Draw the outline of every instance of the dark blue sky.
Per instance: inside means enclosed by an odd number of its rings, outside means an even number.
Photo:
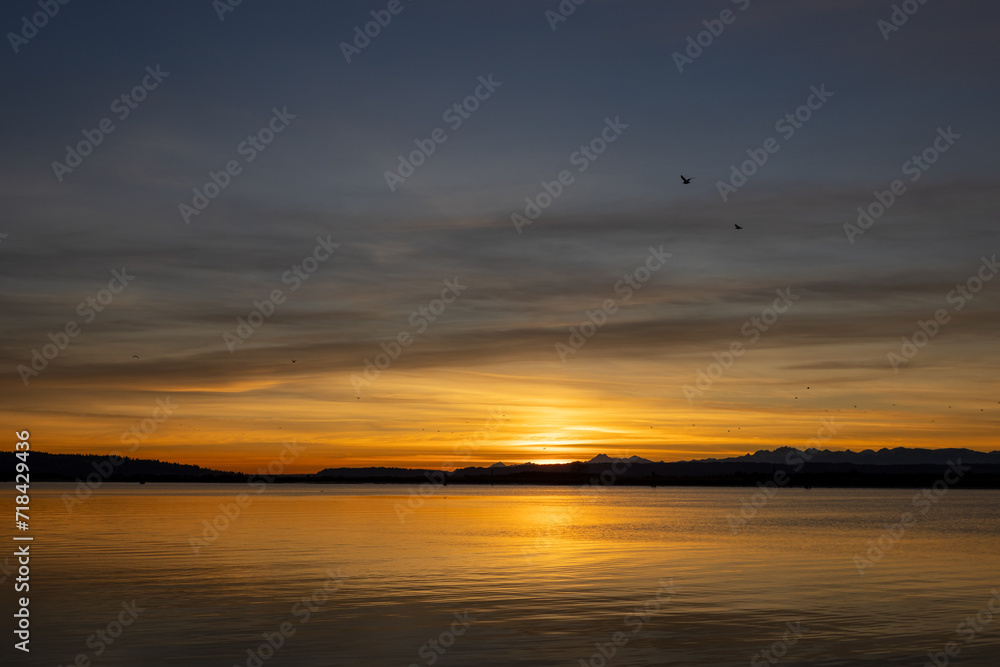
[[[459,215],[499,212],[557,165],[609,115],[621,115],[631,126],[629,137],[603,160],[603,182],[567,206],[608,206],[609,188],[636,204],[673,202],[678,194],[665,192],[663,176],[683,169],[699,174],[698,187],[708,188],[746,150],[772,134],[774,121],[803,102],[810,86],[825,83],[837,96],[760,176],[756,190],[806,182],[866,185],[883,179],[942,125],[952,125],[976,139],[963,146],[963,160],[949,160],[934,170],[936,179],[980,178],[991,169],[996,88],[995,8],[973,2],[927,4],[885,43],[875,23],[891,14],[890,3],[808,3],[754,1],[743,13],[734,2],[587,2],[553,32],[543,14],[557,2],[403,3],[403,12],[348,66],[338,46],[381,5],[355,2],[271,4],[246,0],[220,22],[210,2],[68,4],[19,52],[3,59],[2,72],[12,101],[3,111],[11,145],[4,152],[25,175],[44,172],[66,143],[105,113],[110,100],[135,84],[145,66],[158,63],[171,74],[166,86],[152,97],[74,180],[102,177],[112,152],[142,137],[184,144],[172,148],[173,165],[159,165],[160,175],[181,181],[207,171],[275,106],[286,105],[301,118],[268,166],[236,186],[250,192],[264,179],[289,202],[418,215],[432,211],[436,193],[463,190],[446,208]],[[442,110],[470,92],[478,75],[492,73],[504,86],[398,197],[367,197],[369,186],[381,193],[382,174],[397,153],[439,124]],[[680,75],[670,56],[725,8],[735,9],[736,20]],[[8,3],[1,24],[14,27],[34,4]]]

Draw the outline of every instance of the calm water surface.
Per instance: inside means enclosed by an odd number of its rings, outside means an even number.
[[[597,644],[612,652],[608,665],[747,665],[773,645],[782,665],[926,664],[928,655],[955,641],[960,651],[948,664],[1000,666],[1000,619],[986,612],[973,630],[958,626],[984,609],[1000,586],[1000,492],[951,490],[922,516],[912,502],[914,490],[781,490],[736,534],[727,520],[752,489],[660,488],[607,488],[585,496],[575,487],[444,487],[401,521],[398,510],[410,500],[406,486],[273,486],[258,494],[244,485],[105,485],[70,513],[60,498],[72,485],[36,484],[32,486],[31,655],[14,652],[5,631],[4,665],[71,665],[79,653],[96,665],[289,666],[408,665],[603,665]],[[134,601],[144,611],[109,644],[97,638],[97,630],[116,632],[122,604]],[[856,563],[881,536],[890,548],[860,574]],[[918,521],[897,539],[887,537],[886,526],[915,511]],[[233,519],[216,518],[246,490],[253,500]],[[213,519],[223,530],[195,550],[191,543]],[[10,577],[3,584],[4,616],[13,606]],[[281,647],[260,650],[266,635]]]

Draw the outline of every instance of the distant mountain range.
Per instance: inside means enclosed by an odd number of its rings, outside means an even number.
[[[961,448],[939,449],[896,448],[856,452],[782,447],[729,458],[666,462],[656,462],[636,456],[618,459],[601,453],[588,461],[559,464],[506,464],[499,462],[486,467],[472,466],[450,471],[385,467],[327,468],[314,474],[276,475],[277,482],[338,483],[380,483],[543,484],[587,484],[600,477],[600,484],[629,485],[752,485],[771,479],[778,469],[788,474],[792,485],[825,486],[922,486],[933,483],[953,461],[971,468],[962,481],[963,486],[1000,488],[1000,451],[982,452]],[[32,481],[71,481],[93,479],[128,482],[246,482],[249,475],[161,461],[125,458],[112,466],[107,456],[34,452],[29,455]],[[0,481],[13,481],[16,460],[12,452],[0,452]]]
[[[806,449],[801,453],[810,457],[808,461],[816,463],[846,463],[880,465],[907,465],[930,464],[942,465],[957,458],[961,458],[965,464],[1000,463],[1000,450],[989,452],[982,452],[960,448],[937,449],[900,448],[885,448],[877,450],[867,449],[857,452],[850,450],[821,450],[813,448]],[[790,454],[800,453],[796,448],[782,447],[774,450],[759,450],[752,454],[722,459],[701,459],[703,461],[783,463]]]
[[[601,453],[588,461],[565,464],[538,464],[534,463],[510,464],[498,462],[486,467],[469,467],[455,470],[451,476],[455,478],[477,474],[507,475],[531,471],[552,471],[579,466],[606,466],[618,462],[626,464],[629,471],[637,466],[645,472],[648,465],[654,468],[689,465],[707,465],[716,464],[726,468],[740,468],[741,463],[776,465],[787,465],[789,460],[802,460],[812,464],[830,463],[835,464],[896,466],[921,465],[946,466],[949,461],[961,459],[964,464],[1000,464],[1000,451],[984,452],[960,448],[932,449],[902,448],[854,451],[821,450],[813,448],[803,450],[787,447],[771,450],[763,450],[737,457],[718,459],[712,458],[673,462],[657,462],[637,456],[614,458]],[[422,474],[430,470],[399,468],[328,468],[316,473],[320,477],[343,476],[406,476],[415,473]]]
[[[783,447],[737,457],[670,462],[656,462],[636,456],[615,458],[601,453],[588,461],[559,464],[507,464],[499,462],[486,467],[475,466],[457,469],[447,474],[436,470],[393,468],[327,468],[310,477],[317,481],[344,482],[423,482],[484,484],[586,484],[608,470],[599,483],[621,485],[751,485],[770,479],[777,470],[782,470],[800,486],[920,486],[933,483],[953,461],[974,468],[963,480],[965,486],[1000,488],[1000,451],[984,452],[958,448],[937,450],[906,448],[867,450],[859,452],[810,449],[805,450]]]

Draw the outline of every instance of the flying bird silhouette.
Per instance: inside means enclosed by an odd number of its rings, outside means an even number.
[[[734,225],[736,230],[740,230],[743,229],[740,225],[736,224]]]
[[[679,177],[681,177],[683,184],[690,184],[693,179],[693,177],[691,178],[687,178],[682,175]]]
[[[134,356],[132,358],[138,359],[140,358],[136,355],[132,355]]]
[[[297,361],[298,360],[293,360],[295,359],[291,360],[292,363],[296,363]]]

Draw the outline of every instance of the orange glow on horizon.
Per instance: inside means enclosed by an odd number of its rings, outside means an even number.
[[[900,382],[890,375],[862,382],[843,372],[824,383],[769,377],[749,362],[696,400],[688,402],[678,389],[692,378],[688,367],[666,374],[661,367],[644,362],[580,362],[543,371],[513,362],[484,371],[389,371],[358,398],[343,375],[278,376],[234,392],[233,385],[190,387],[182,391],[93,388],[86,392],[40,387],[60,410],[32,416],[39,400],[17,399],[8,407],[8,422],[31,429],[34,448],[53,453],[111,453],[251,473],[275,459],[289,442],[302,450],[284,469],[290,473],[311,473],[329,467],[403,467],[443,469],[504,464],[586,461],[599,454],[669,461],[730,457],[783,446],[857,450],[899,447],[962,447],[984,451],[1000,449],[1000,404],[980,398],[991,393],[957,374],[954,383]],[[837,424],[837,434],[826,442],[811,441],[826,419]],[[158,405],[169,398],[173,411],[162,422],[153,420]]]

